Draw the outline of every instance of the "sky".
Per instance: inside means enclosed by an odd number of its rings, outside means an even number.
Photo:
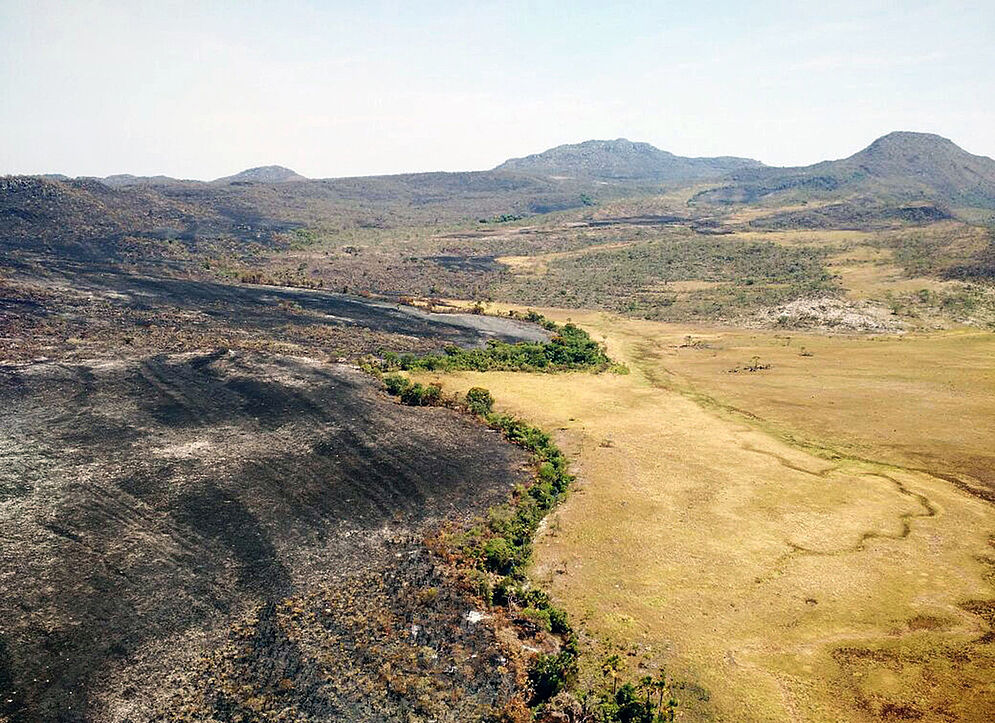
[[[938,132],[972,153],[995,157],[995,2],[847,1],[659,2],[433,2],[175,1],[0,0],[0,173],[49,173],[102,176],[117,173],[210,179],[258,165],[280,164],[312,178],[440,170],[479,170],[560,144],[623,137],[689,156],[738,155],[777,165],[801,165],[850,155],[891,130]]]

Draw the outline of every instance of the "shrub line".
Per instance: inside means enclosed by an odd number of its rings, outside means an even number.
[[[518,618],[532,626],[536,634],[547,634],[556,640],[556,652],[537,654],[528,669],[530,691],[529,706],[537,719],[543,719],[562,708],[577,708],[582,720],[604,722],[654,723],[673,720],[676,704],[674,700],[663,701],[666,680],[661,672],[657,679],[617,685],[617,674],[613,674],[611,690],[585,692],[579,701],[572,696],[557,698],[577,684],[579,649],[578,638],[564,610],[553,605],[547,593],[528,584],[526,571],[531,558],[533,541],[542,521],[565,497],[575,477],[568,472],[568,460],[548,433],[515,417],[493,411],[494,398],[486,388],[473,387],[462,396],[444,397],[440,383],[420,384],[395,372],[399,370],[520,370],[549,372],[575,369],[629,371],[609,359],[602,348],[582,330],[570,324],[561,327],[531,311],[525,318],[555,333],[548,344],[490,342],[485,350],[446,349],[446,355],[384,355],[382,360],[365,363],[364,369],[382,379],[386,391],[410,406],[444,406],[471,414],[502,434],[505,439],[530,453],[534,471],[530,484],[516,485],[507,503],[492,506],[471,528],[444,542],[470,589],[488,604],[518,610]],[[637,694],[640,690],[647,692],[644,700]]]

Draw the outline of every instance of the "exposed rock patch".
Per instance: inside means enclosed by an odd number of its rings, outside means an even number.
[[[750,326],[777,327],[826,331],[872,333],[902,333],[906,326],[883,307],[867,302],[851,301],[829,296],[798,299],[776,307],[763,310],[744,321]]]

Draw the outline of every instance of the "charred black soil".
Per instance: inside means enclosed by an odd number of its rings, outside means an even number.
[[[400,407],[379,392],[371,379],[349,367],[298,357],[222,350],[130,360],[6,365],[0,369],[0,547],[0,720],[299,719],[395,720],[411,713],[465,720],[511,696],[514,673],[497,658],[495,641],[466,621],[470,601],[449,589],[420,540],[443,523],[460,524],[505,497],[511,485],[528,477],[526,456],[480,426],[445,409]],[[271,291],[245,289],[250,299]]]
[[[80,359],[99,355],[142,356],[155,352],[181,352],[213,347],[223,347],[348,359],[385,350],[420,352],[441,349],[444,345],[480,346],[493,337],[508,342],[546,340],[549,334],[535,325],[513,320],[467,314],[431,314],[415,308],[362,297],[317,290],[213,282],[83,268],[62,270],[42,279],[32,274],[0,279],[0,360],[59,359]]]

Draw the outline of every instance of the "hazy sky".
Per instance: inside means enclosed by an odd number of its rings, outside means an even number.
[[[311,177],[489,168],[505,159],[591,138],[638,139],[682,155],[742,155],[781,166],[847,156],[891,129],[939,132],[973,153],[995,156],[995,1],[963,2],[792,1],[570,2],[225,2],[0,0],[0,173],[61,172],[76,176],[124,172],[210,179],[256,165],[282,164]]]

